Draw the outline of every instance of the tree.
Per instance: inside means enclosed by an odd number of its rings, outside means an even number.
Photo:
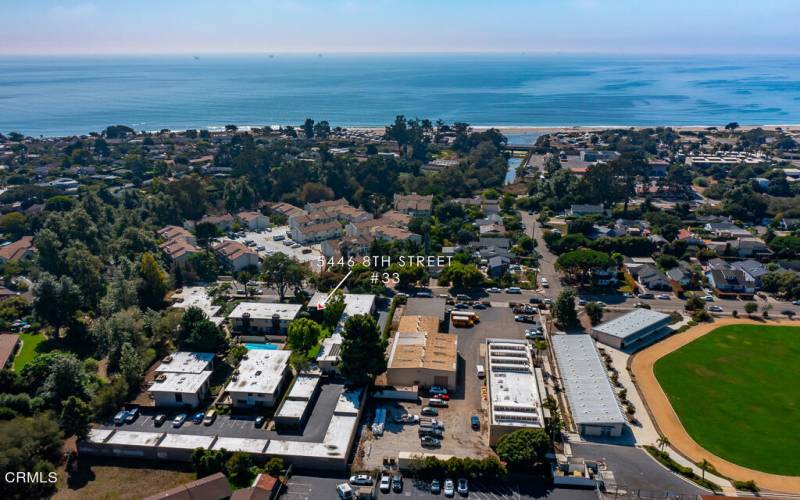
[[[314,136],[314,120],[310,118],[307,118],[304,123],[302,127],[302,128],[307,139],[312,139]]]
[[[343,338],[340,367],[341,374],[355,384],[362,385],[368,383],[377,375],[382,373],[386,370],[387,364],[385,356],[386,340],[382,338],[376,321],[370,315],[357,315],[350,317],[346,322],[342,334]]]
[[[587,249],[578,249],[560,255],[556,261],[555,265],[557,269],[565,273],[570,281],[582,284],[591,280],[593,272],[610,268],[614,263],[608,253]]]
[[[700,297],[696,295],[692,295],[691,297],[687,298],[684,306],[687,311],[691,311],[704,310],[706,305],[705,300]]]
[[[81,295],[78,287],[71,278],[64,276],[58,278],[46,272],[40,275],[40,280],[34,291],[34,298],[33,309],[36,315],[43,321],[51,325],[58,336],[60,328],[70,323],[81,306]]]
[[[71,396],[63,403],[60,418],[61,422],[61,426],[66,436],[75,436],[79,439],[85,438],[88,433],[92,416],[92,411],[90,406],[83,400],[75,396]]]
[[[711,464],[705,458],[698,464],[701,470],[701,479],[703,479],[704,481],[705,472],[709,469]]]
[[[600,323],[603,317],[604,311],[603,305],[597,302],[592,301],[586,304],[585,309],[586,313],[589,318],[592,325],[596,325]]]
[[[261,268],[263,279],[269,286],[275,288],[278,292],[281,301],[283,301],[289,288],[300,289],[307,275],[307,269],[297,261],[286,255],[280,252],[266,257],[263,262]]]
[[[509,469],[513,471],[524,471],[529,469],[537,463],[543,462],[550,447],[550,441],[547,435],[543,429],[521,429],[502,436],[498,441],[496,449],[499,458],[506,463]]]
[[[195,351],[208,352],[218,352],[224,350],[228,345],[228,341],[223,331],[209,319],[203,311],[197,307],[191,306],[185,311],[180,324],[178,341],[182,349]]]
[[[484,277],[478,268],[473,264],[464,264],[455,260],[450,264],[443,268],[438,278],[439,285],[451,285],[456,288],[475,288],[481,286],[484,281]]]
[[[730,132],[734,132],[739,126],[738,122],[729,122],[729,123],[725,125],[724,129]]]
[[[292,350],[306,354],[318,343],[321,332],[321,326],[316,322],[307,318],[300,318],[295,320],[289,325],[287,337],[287,343]]]
[[[285,468],[285,464],[284,460],[280,457],[272,457],[265,465],[264,470],[270,475],[274,477],[279,477],[282,472]]]
[[[567,288],[562,291],[557,298],[553,306],[555,319],[560,326],[567,328],[577,325],[578,321],[577,312],[575,306],[576,293],[573,289]]]
[[[340,289],[335,292],[328,298],[323,311],[324,322],[329,328],[334,328],[340,319],[346,306],[344,299],[344,294]]]
[[[167,275],[161,268],[153,255],[149,252],[145,252],[141,258],[139,273],[141,280],[139,291],[139,296],[142,307],[158,310],[162,309],[164,305],[164,298],[169,288]]]
[[[17,417],[7,421],[0,421],[0,475],[5,478],[7,473],[18,472],[40,472],[46,481],[4,481],[2,489],[2,497],[11,499],[50,498],[55,492],[55,482],[49,482],[51,472],[53,478],[57,478],[54,465],[60,461],[63,444],[63,435],[50,413],[41,413],[31,417]]]
[[[669,446],[671,444],[669,440],[666,436],[662,436],[657,439],[656,443],[660,450],[663,451],[665,447]]]
[[[225,466],[227,453],[224,449],[218,450],[209,450],[202,448],[197,448],[192,452],[191,459],[195,472],[198,478],[206,477],[225,470]]]
[[[385,136],[387,139],[396,141],[403,156],[407,156],[407,147],[410,141],[410,136],[408,128],[408,123],[406,119],[402,114],[395,117],[395,122],[391,125],[386,127]]]
[[[745,311],[748,315],[752,315],[754,313],[758,310],[758,305],[754,302],[747,302],[744,306]]]
[[[252,481],[254,476],[253,469],[254,464],[253,457],[249,453],[237,451],[232,454],[226,463],[226,467],[231,484],[241,487],[249,486]]]

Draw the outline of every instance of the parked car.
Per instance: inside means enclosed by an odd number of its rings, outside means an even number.
[[[455,493],[455,487],[454,483],[452,479],[447,479],[445,480],[444,491],[444,495],[448,497],[453,497]]]
[[[188,415],[184,413],[180,413],[182,414],[179,414],[174,418],[172,423],[173,427],[177,428],[181,427],[186,420]]]
[[[337,493],[342,500],[349,500],[353,499],[353,495],[351,486],[347,483],[342,483],[336,486]]]
[[[478,378],[484,378],[485,376],[485,370],[483,365],[478,364],[476,367],[476,373]]]
[[[380,491],[384,493],[389,493],[391,490],[391,480],[389,476],[387,475],[383,475],[380,480],[379,487]]]
[[[717,305],[713,305],[709,307],[709,311],[714,312],[721,313],[723,312],[723,308]]]
[[[541,284],[543,288],[549,288],[549,283],[548,279],[543,277],[542,279],[541,277]]]
[[[421,437],[425,436],[429,436],[441,439],[443,437],[443,433],[441,429],[430,427],[420,427],[417,434]]]
[[[207,412],[204,417],[203,421],[204,425],[208,426],[212,424],[215,420],[217,415],[216,410],[211,409]]]
[[[529,340],[543,340],[544,338],[544,332],[539,329],[535,330],[526,330],[525,334],[525,338]]]
[[[445,408],[449,406],[447,401],[444,400],[439,398],[433,398],[429,399],[429,406]]]
[[[127,411],[127,415],[125,419],[126,423],[131,423],[135,421],[138,417],[140,413],[139,412],[139,408],[135,407],[128,410]]]
[[[121,425],[125,423],[128,416],[128,412],[124,410],[122,410],[115,415],[114,420],[114,424],[117,425]]]
[[[708,302],[711,302],[715,300],[713,296],[711,295],[705,295],[701,298],[704,300]]]
[[[520,288],[518,287],[509,287],[504,291],[508,294],[521,294],[522,292]]]
[[[472,429],[477,430],[481,429],[480,428],[480,421],[478,416],[473,414],[470,418],[470,422]]]
[[[650,292],[647,292],[639,294],[639,298],[642,299],[652,299],[654,298],[654,294]]]
[[[421,409],[421,413],[422,415],[431,416],[438,416],[438,410],[429,406],[426,406]]]
[[[528,323],[535,323],[535,320],[533,316],[529,315],[515,315],[514,317],[515,321],[519,322]]]
[[[578,300],[578,305],[581,306],[585,306],[587,303],[588,302],[584,299],[582,298]]]
[[[193,415],[191,421],[195,424],[200,424],[203,422],[205,415],[203,412],[198,412]]]
[[[260,428],[264,425],[265,421],[266,420],[264,416],[257,416],[255,420],[254,425],[256,428]]]
[[[425,447],[439,447],[441,444],[441,440],[431,436],[421,436],[420,441],[421,445]]]
[[[421,420],[418,415],[407,414],[403,414],[395,417],[394,419],[396,423],[400,423],[409,424],[417,423]]]
[[[487,306],[484,304],[480,303],[476,303],[472,305],[473,309],[483,310],[487,309]]]
[[[362,485],[367,486],[372,485],[374,481],[372,477],[366,474],[359,474],[350,477],[349,482],[352,485]]]
[[[416,297],[428,298],[432,298],[433,295],[432,292],[423,290],[423,291],[416,292]]]
[[[164,414],[158,414],[154,419],[154,425],[158,427],[159,427],[165,423],[168,417]]]
[[[459,494],[465,496],[469,494],[468,482],[466,478],[460,478],[459,477],[458,482],[457,490]]]
[[[434,399],[437,399],[445,401],[449,401],[450,399],[449,395],[447,394],[439,394],[435,396]]]
[[[435,395],[442,394],[448,394],[448,390],[444,387],[435,385],[430,387],[428,392],[431,394]]]
[[[280,241],[285,240],[285,236],[278,234],[272,236],[273,241]]]
[[[500,293],[501,291],[501,289],[496,287],[490,287],[485,290],[486,293]]]
[[[442,421],[435,418],[424,418],[421,422],[420,426],[436,428],[437,429],[444,430],[444,425]]]
[[[437,495],[441,493],[441,484],[439,480],[435,479],[431,482],[430,487],[430,492]]]
[[[669,300],[670,298],[671,297],[667,294],[659,294],[658,297],[658,299],[663,300]]]

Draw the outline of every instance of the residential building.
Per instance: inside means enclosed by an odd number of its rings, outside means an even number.
[[[400,320],[398,330],[394,335],[389,351],[388,367],[386,373],[387,382],[391,385],[407,387],[412,386],[442,386],[453,390],[457,385],[457,336],[439,332],[439,319],[431,316],[403,316]]]
[[[152,385],[148,388],[148,392],[152,397],[156,407],[186,407],[195,408],[204,400],[209,390],[211,376],[213,372],[214,353],[187,352],[181,351],[165,357],[155,371],[156,375]]]
[[[237,214],[236,217],[246,228],[255,231],[259,231],[270,227],[270,222],[268,217],[256,211],[242,211]]]
[[[394,209],[402,213],[415,217],[423,217],[431,215],[433,195],[420,195],[413,193],[409,195],[394,194]]]
[[[297,317],[303,305],[296,304],[242,302],[235,307],[228,317],[231,322],[233,333],[239,335],[282,335],[286,334],[290,323]]]
[[[730,222],[713,222],[705,224],[704,229],[716,237],[729,239],[742,237],[747,238],[752,237],[752,234],[748,231]]]
[[[690,285],[694,272],[691,266],[685,262],[680,262],[678,266],[670,269],[666,272],[667,278],[683,287]]]
[[[672,320],[670,315],[648,309],[640,308],[627,313],[612,320],[593,327],[590,335],[598,341],[617,349],[637,349],[648,344],[666,329]]]
[[[157,231],[157,235],[162,239],[166,241],[178,239],[186,241],[194,245],[197,243],[194,235],[187,229],[179,226],[169,225]]]
[[[342,227],[340,223],[334,220],[334,221],[296,227],[292,227],[290,231],[294,241],[303,244],[312,244],[327,240],[339,238],[342,233]]]
[[[214,225],[218,230],[223,231],[227,231],[231,230],[235,221],[234,217],[231,214],[227,213],[226,214],[209,216],[207,215],[202,218],[196,222],[197,224],[201,223],[205,223]]]
[[[16,241],[0,247],[0,263],[4,263],[10,261],[17,262],[31,258],[35,251],[33,236],[23,236]]]
[[[487,380],[489,415],[489,444],[494,446],[502,435],[521,429],[545,428],[545,415],[542,405],[545,395],[541,372],[535,367],[530,346],[527,340],[487,338],[486,345]]]
[[[179,238],[167,241],[159,245],[159,249],[166,255],[170,262],[181,265],[185,264],[191,256],[202,252],[203,250],[188,241]]]
[[[304,424],[319,393],[321,382],[321,374],[318,372],[302,372],[298,374],[285,397],[280,407],[274,415],[273,419],[278,427],[289,428],[299,428]]]
[[[393,241],[412,241],[421,242],[422,240],[421,236],[399,227],[389,226],[378,226],[370,229],[370,233],[374,239]]]
[[[273,407],[279,400],[281,391],[285,383],[288,371],[288,361],[292,351],[285,350],[262,350],[249,350],[238,366],[225,389],[232,404],[237,407]]]
[[[755,288],[758,289],[762,286],[761,279],[764,275],[769,273],[768,269],[761,263],[751,259],[741,261],[737,261],[730,264],[733,269],[737,269],[745,273],[748,282],[752,282]]]
[[[735,296],[739,295],[750,296],[755,293],[755,282],[750,280],[745,272],[739,269],[729,268],[711,269],[707,274],[709,283],[717,296]]]
[[[260,259],[258,253],[249,247],[241,243],[230,240],[225,240],[213,246],[214,251],[218,256],[223,265],[235,272],[237,272],[248,267],[258,267],[260,263]]]
[[[641,285],[650,290],[671,290],[671,286],[668,277],[654,265],[650,264],[641,265],[636,272],[632,273]]]
[[[2,333],[0,336],[0,369],[7,369],[11,368],[14,358],[20,343],[19,335],[12,333]]]
[[[321,242],[320,247],[321,252],[326,258],[355,257],[366,255],[373,238],[360,235],[358,236],[349,236],[336,239],[330,239]]]
[[[282,202],[270,204],[266,205],[273,214],[279,215],[287,219],[298,216],[307,214],[307,212],[301,208],[295,206],[288,203]]]
[[[590,335],[578,334],[580,335],[551,335],[551,342],[559,372],[561,382],[564,388],[572,419],[581,435],[591,436],[618,437],[622,435],[626,420],[621,410],[614,390],[608,378],[607,371]]]
[[[230,498],[232,494],[227,477],[221,472],[216,473],[191,482],[180,485],[147,497],[143,500],[220,500]]]

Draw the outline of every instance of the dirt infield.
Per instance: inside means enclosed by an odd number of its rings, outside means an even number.
[[[711,323],[707,323],[696,326],[683,333],[677,334],[653,345],[634,355],[631,364],[631,369],[635,378],[635,382],[650,415],[660,434],[669,438],[670,446],[695,463],[707,459],[722,475],[738,480],[754,480],[760,488],[771,491],[800,494],[800,476],[784,476],[762,472],[743,467],[723,459],[709,452],[701,446],[686,432],[654,373],[654,364],[661,358],[712,331],[723,326],[737,324],[764,325],[785,325],[796,326],[793,322],[769,321],[760,321],[741,319],[720,319]]]

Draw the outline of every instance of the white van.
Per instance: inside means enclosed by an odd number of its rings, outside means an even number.
[[[485,374],[485,370],[483,365],[479,364],[476,366],[476,370],[478,378],[484,378]]]
[[[343,500],[349,500],[353,499],[353,492],[351,486],[347,483],[342,483],[336,486],[336,490],[339,496]]]
[[[543,288],[547,288],[549,287],[549,283],[548,279],[543,277],[542,279],[541,277],[541,284]]]

